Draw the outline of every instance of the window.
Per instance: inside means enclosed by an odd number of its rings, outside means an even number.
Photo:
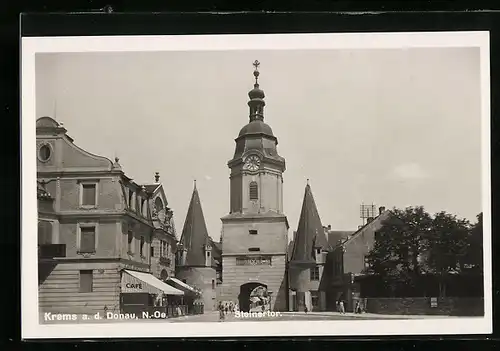
[[[182,279],[183,284],[184,283],[187,283],[186,279]]]
[[[375,241],[378,241],[380,238],[380,233],[377,231],[375,231],[374,234]]]
[[[143,257],[144,257],[144,247],[145,241],[144,236],[141,236],[140,239],[140,256]]]
[[[258,231],[256,230],[249,230],[249,234],[252,235],[257,235],[258,233]]]
[[[260,248],[256,247],[253,247],[248,249],[250,252],[256,252],[260,251]]]
[[[147,217],[147,207],[145,205],[146,201],[147,200],[143,199],[141,201],[141,214],[145,217]]]
[[[97,184],[93,183],[95,184],[81,184],[81,205],[84,206],[96,206],[97,196],[97,192],[96,190]]]
[[[319,248],[317,249],[316,250],[316,254],[319,255],[321,254],[321,249]]]
[[[80,273],[80,279],[79,283],[80,285],[80,289],[79,291],[83,293],[88,293],[93,291],[93,271],[91,270],[81,270]]]
[[[155,208],[157,212],[159,212],[163,210],[163,203],[160,197],[157,197],[155,201]]]
[[[258,186],[257,182],[253,181],[252,181],[249,186],[250,196],[250,200],[258,200]]]
[[[211,257],[210,256],[210,251],[207,251],[207,258]]]
[[[80,230],[80,235],[79,252],[82,253],[94,253],[96,248],[95,249],[96,239],[96,227],[94,226],[81,226],[79,230]]]
[[[141,213],[141,207],[142,201],[140,196],[137,196],[136,199],[136,211],[137,213]]]
[[[216,286],[216,283],[214,279],[212,279],[212,290],[215,290]]]
[[[40,220],[38,223],[38,245],[52,244],[52,223],[48,221]]]
[[[319,279],[320,274],[319,273],[319,266],[316,266],[310,269],[310,280],[313,281],[318,281]]]
[[[128,253],[132,253],[133,251],[133,232],[134,231],[130,230],[128,232],[128,249],[127,247]]]
[[[154,257],[155,256],[154,253],[155,255],[155,250],[154,246],[151,246],[150,251],[150,257]]]
[[[134,193],[133,191],[129,189],[129,199],[128,204],[130,209],[133,209],[133,203]]]
[[[51,147],[47,144],[45,144],[41,146],[39,150],[39,160],[42,162],[46,162],[50,159],[52,152]]]

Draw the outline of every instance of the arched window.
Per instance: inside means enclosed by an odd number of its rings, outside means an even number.
[[[250,198],[250,200],[258,200],[258,186],[257,182],[253,181],[252,181],[249,186]]]
[[[157,212],[159,212],[163,210],[163,203],[160,197],[157,197],[155,201],[155,208]]]

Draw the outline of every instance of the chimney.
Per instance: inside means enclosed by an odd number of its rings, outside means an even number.
[[[379,207],[379,215],[380,215],[387,209],[383,206],[381,207]]]
[[[160,176],[159,172],[155,172],[155,182],[158,183],[159,183]]]

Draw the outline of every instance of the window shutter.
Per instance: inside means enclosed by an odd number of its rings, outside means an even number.
[[[255,181],[251,182],[249,186],[250,194],[250,200],[257,200],[258,198],[258,186],[257,182],[253,182]]]

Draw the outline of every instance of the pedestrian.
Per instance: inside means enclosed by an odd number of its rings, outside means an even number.
[[[229,308],[227,302],[226,303],[224,309],[225,314],[228,314]]]
[[[340,314],[345,314],[345,312],[344,301],[340,300],[339,302],[339,306]]]
[[[224,321],[225,318],[224,311],[222,303],[219,303],[219,321]]]
[[[361,314],[362,312],[361,303],[358,301],[357,300],[356,307],[356,312],[357,314]]]
[[[304,311],[307,315],[308,312],[308,310],[307,306],[304,306]]]

